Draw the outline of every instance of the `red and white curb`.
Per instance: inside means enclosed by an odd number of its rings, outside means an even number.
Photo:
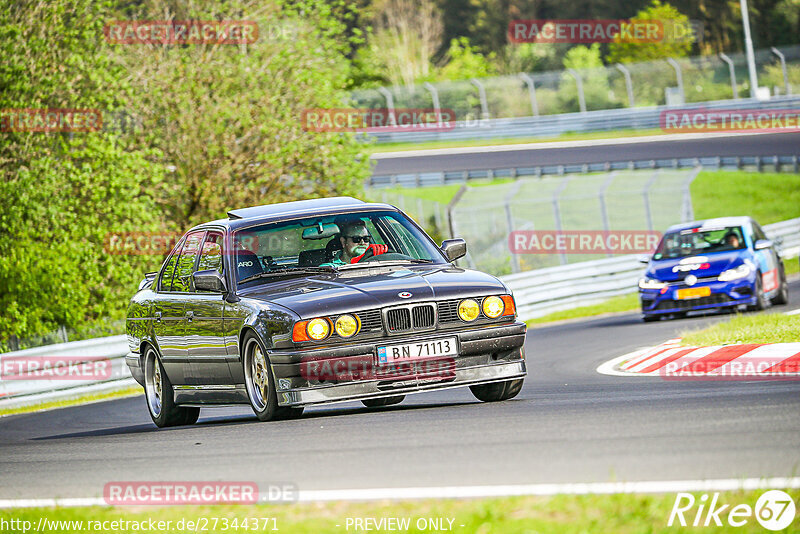
[[[604,363],[597,368],[598,373],[616,376],[658,376],[666,379],[697,378],[734,379],[777,379],[800,380],[800,343],[750,344],[739,344],[708,346],[681,346],[679,337],[656,346],[637,350]]]

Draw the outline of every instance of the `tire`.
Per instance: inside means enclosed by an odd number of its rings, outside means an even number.
[[[757,271],[756,276],[756,286],[755,290],[756,300],[756,304],[747,307],[749,311],[761,311],[765,309],[767,305],[766,299],[764,295],[761,273]]]
[[[784,268],[781,264],[780,271],[780,287],[779,291],[777,295],[770,300],[773,305],[783,305],[788,304],[789,291]]]
[[[278,407],[275,414],[275,419],[282,420],[292,420],[300,418],[304,412],[304,407]]]
[[[521,391],[524,379],[517,379],[515,380],[470,386],[470,389],[476,398],[484,402],[491,402],[504,401],[513,398]]]
[[[243,364],[246,389],[251,406],[257,418],[263,422],[277,419],[281,414],[286,412],[278,407],[276,390],[270,361],[266,351],[256,336],[249,332],[244,338],[243,349]]]
[[[660,316],[656,315],[644,315],[646,316],[642,316],[642,318],[643,322],[648,323],[658,321],[660,320]]]
[[[396,396],[372,399],[366,399],[361,401],[363,405],[369,408],[388,406],[397,404],[401,403],[404,399],[406,395],[400,395]]]
[[[151,418],[158,428],[195,424],[199,416],[200,408],[181,407],[174,404],[174,391],[155,351],[152,347],[148,347],[145,354],[145,398]]]

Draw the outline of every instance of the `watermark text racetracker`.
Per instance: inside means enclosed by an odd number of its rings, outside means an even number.
[[[257,42],[259,35],[259,27],[256,22],[245,20],[203,20],[185,21],[157,20],[130,20],[126,21],[114,21],[105,25],[103,30],[106,40],[111,43],[120,44],[250,44]]]
[[[376,132],[397,130],[398,131],[429,131],[452,130],[456,125],[456,113],[451,109],[417,108],[375,108],[371,109],[351,108],[316,108],[304,110],[302,116],[302,125],[304,130],[315,132]]]
[[[519,230],[509,233],[508,243],[510,251],[514,254],[621,254],[650,253],[655,249],[661,237],[661,233],[655,231],[637,230],[600,231],[596,230]]]
[[[568,43],[572,44],[605,43],[639,43],[676,42],[698,40],[702,32],[702,22],[696,21],[677,22],[673,20],[597,19],[534,19],[532,20],[511,20],[508,27],[508,38],[513,43]]]
[[[297,486],[293,484],[272,484],[260,488],[255,482],[245,481],[116,481],[105,484],[103,494],[105,502],[110,505],[191,505],[228,504],[255,504],[261,502],[291,502],[297,500],[298,492]]]
[[[66,356],[0,356],[0,381],[18,380],[16,381],[39,380],[96,380],[100,381],[110,379],[112,372],[112,365],[110,360],[103,356],[91,356],[70,355]]]
[[[741,131],[800,131],[800,109],[724,109],[712,110],[700,108],[686,109],[663,110],[660,115],[660,128],[666,132],[673,133],[696,132]]]

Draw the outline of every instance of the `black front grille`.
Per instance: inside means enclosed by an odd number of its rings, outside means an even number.
[[[414,328],[428,328],[433,326],[435,322],[435,317],[433,305],[419,305],[412,308],[412,315]]]
[[[438,303],[438,307],[439,323],[447,323],[460,321],[458,314],[458,310],[459,300],[451,300],[449,301],[443,301]]]
[[[387,323],[387,327],[390,332],[395,332],[409,330],[411,329],[411,311],[407,308],[398,308],[394,309],[388,310],[386,315]]]
[[[729,303],[730,299],[726,294],[718,293],[710,296],[683,300],[666,300],[659,302],[655,309],[657,310],[672,309],[676,309],[687,310],[698,306],[719,305]]]
[[[357,313],[358,316],[361,323],[361,329],[360,331],[365,333],[373,331],[382,330],[382,319],[380,310],[371,310]]]

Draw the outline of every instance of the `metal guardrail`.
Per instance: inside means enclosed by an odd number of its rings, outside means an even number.
[[[125,362],[125,356],[129,351],[126,335],[113,336],[44,346],[0,354],[0,367],[5,360],[11,359],[19,361],[24,359],[37,360],[39,369],[48,362],[43,359],[54,359],[68,358],[73,365],[99,358],[108,360],[110,367],[109,377],[102,379],[77,379],[73,376],[57,377],[55,368],[39,373],[39,377],[25,378],[24,374],[14,379],[9,379],[5,376],[0,376],[0,408],[8,408],[41,402],[65,399],[86,393],[91,393],[134,385],[134,381]],[[54,378],[43,378],[49,375]]]
[[[800,96],[796,95],[774,96],[769,100],[762,101],[751,99],[724,100],[687,104],[676,107],[666,106],[614,109],[529,117],[478,120],[457,122],[454,128],[449,130],[413,131],[394,130],[370,134],[380,143],[401,142],[409,142],[414,143],[432,141],[466,140],[522,137],[553,136],[577,132],[581,133],[633,129],[657,129],[661,127],[660,117],[662,112],[676,109],[687,110],[707,109],[712,110],[723,110],[727,109],[750,110],[783,109],[800,105]]]
[[[514,291],[518,313],[525,320],[559,310],[586,304],[592,301],[632,292],[643,269],[636,256],[623,256],[615,258],[571,264],[543,269],[502,277],[503,281]],[[5,408],[72,397],[81,393],[101,391],[135,384],[123,359],[129,350],[126,335],[107,337],[52,345],[0,354],[0,365],[4,358],[73,357],[73,361],[84,361],[77,357],[103,357],[111,362],[111,375],[105,380],[72,380],[56,379],[0,380],[0,408]],[[785,257],[796,257],[800,252],[800,217],[763,227],[770,238],[780,242]]]
[[[725,156],[639,160],[613,161],[579,164],[549,165],[456,171],[378,175],[371,176],[367,182],[367,186],[375,189],[390,187],[418,187],[464,183],[474,180],[488,180],[502,178],[538,177],[579,173],[606,172],[618,170],[667,169],[677,169],[701,167],[708,169],[740,169],[751,167],[760,172],[768,168],[777,172],[789,170],[796,173],[800,172],[800,155],[788,156],[764,155],[762,156]]]
[[[518,313],[521,319],[528,320],[554,312],[595,303],[611,297],[632,293],[636,288],[644,268],[637,255],[628,255],[615,258],[584,262],[530,271],[501,277],[514,293]],[[767,235],[778,243],[784,258],[794,258],[800,255],[800,217],[770,225],[763,226]]]

